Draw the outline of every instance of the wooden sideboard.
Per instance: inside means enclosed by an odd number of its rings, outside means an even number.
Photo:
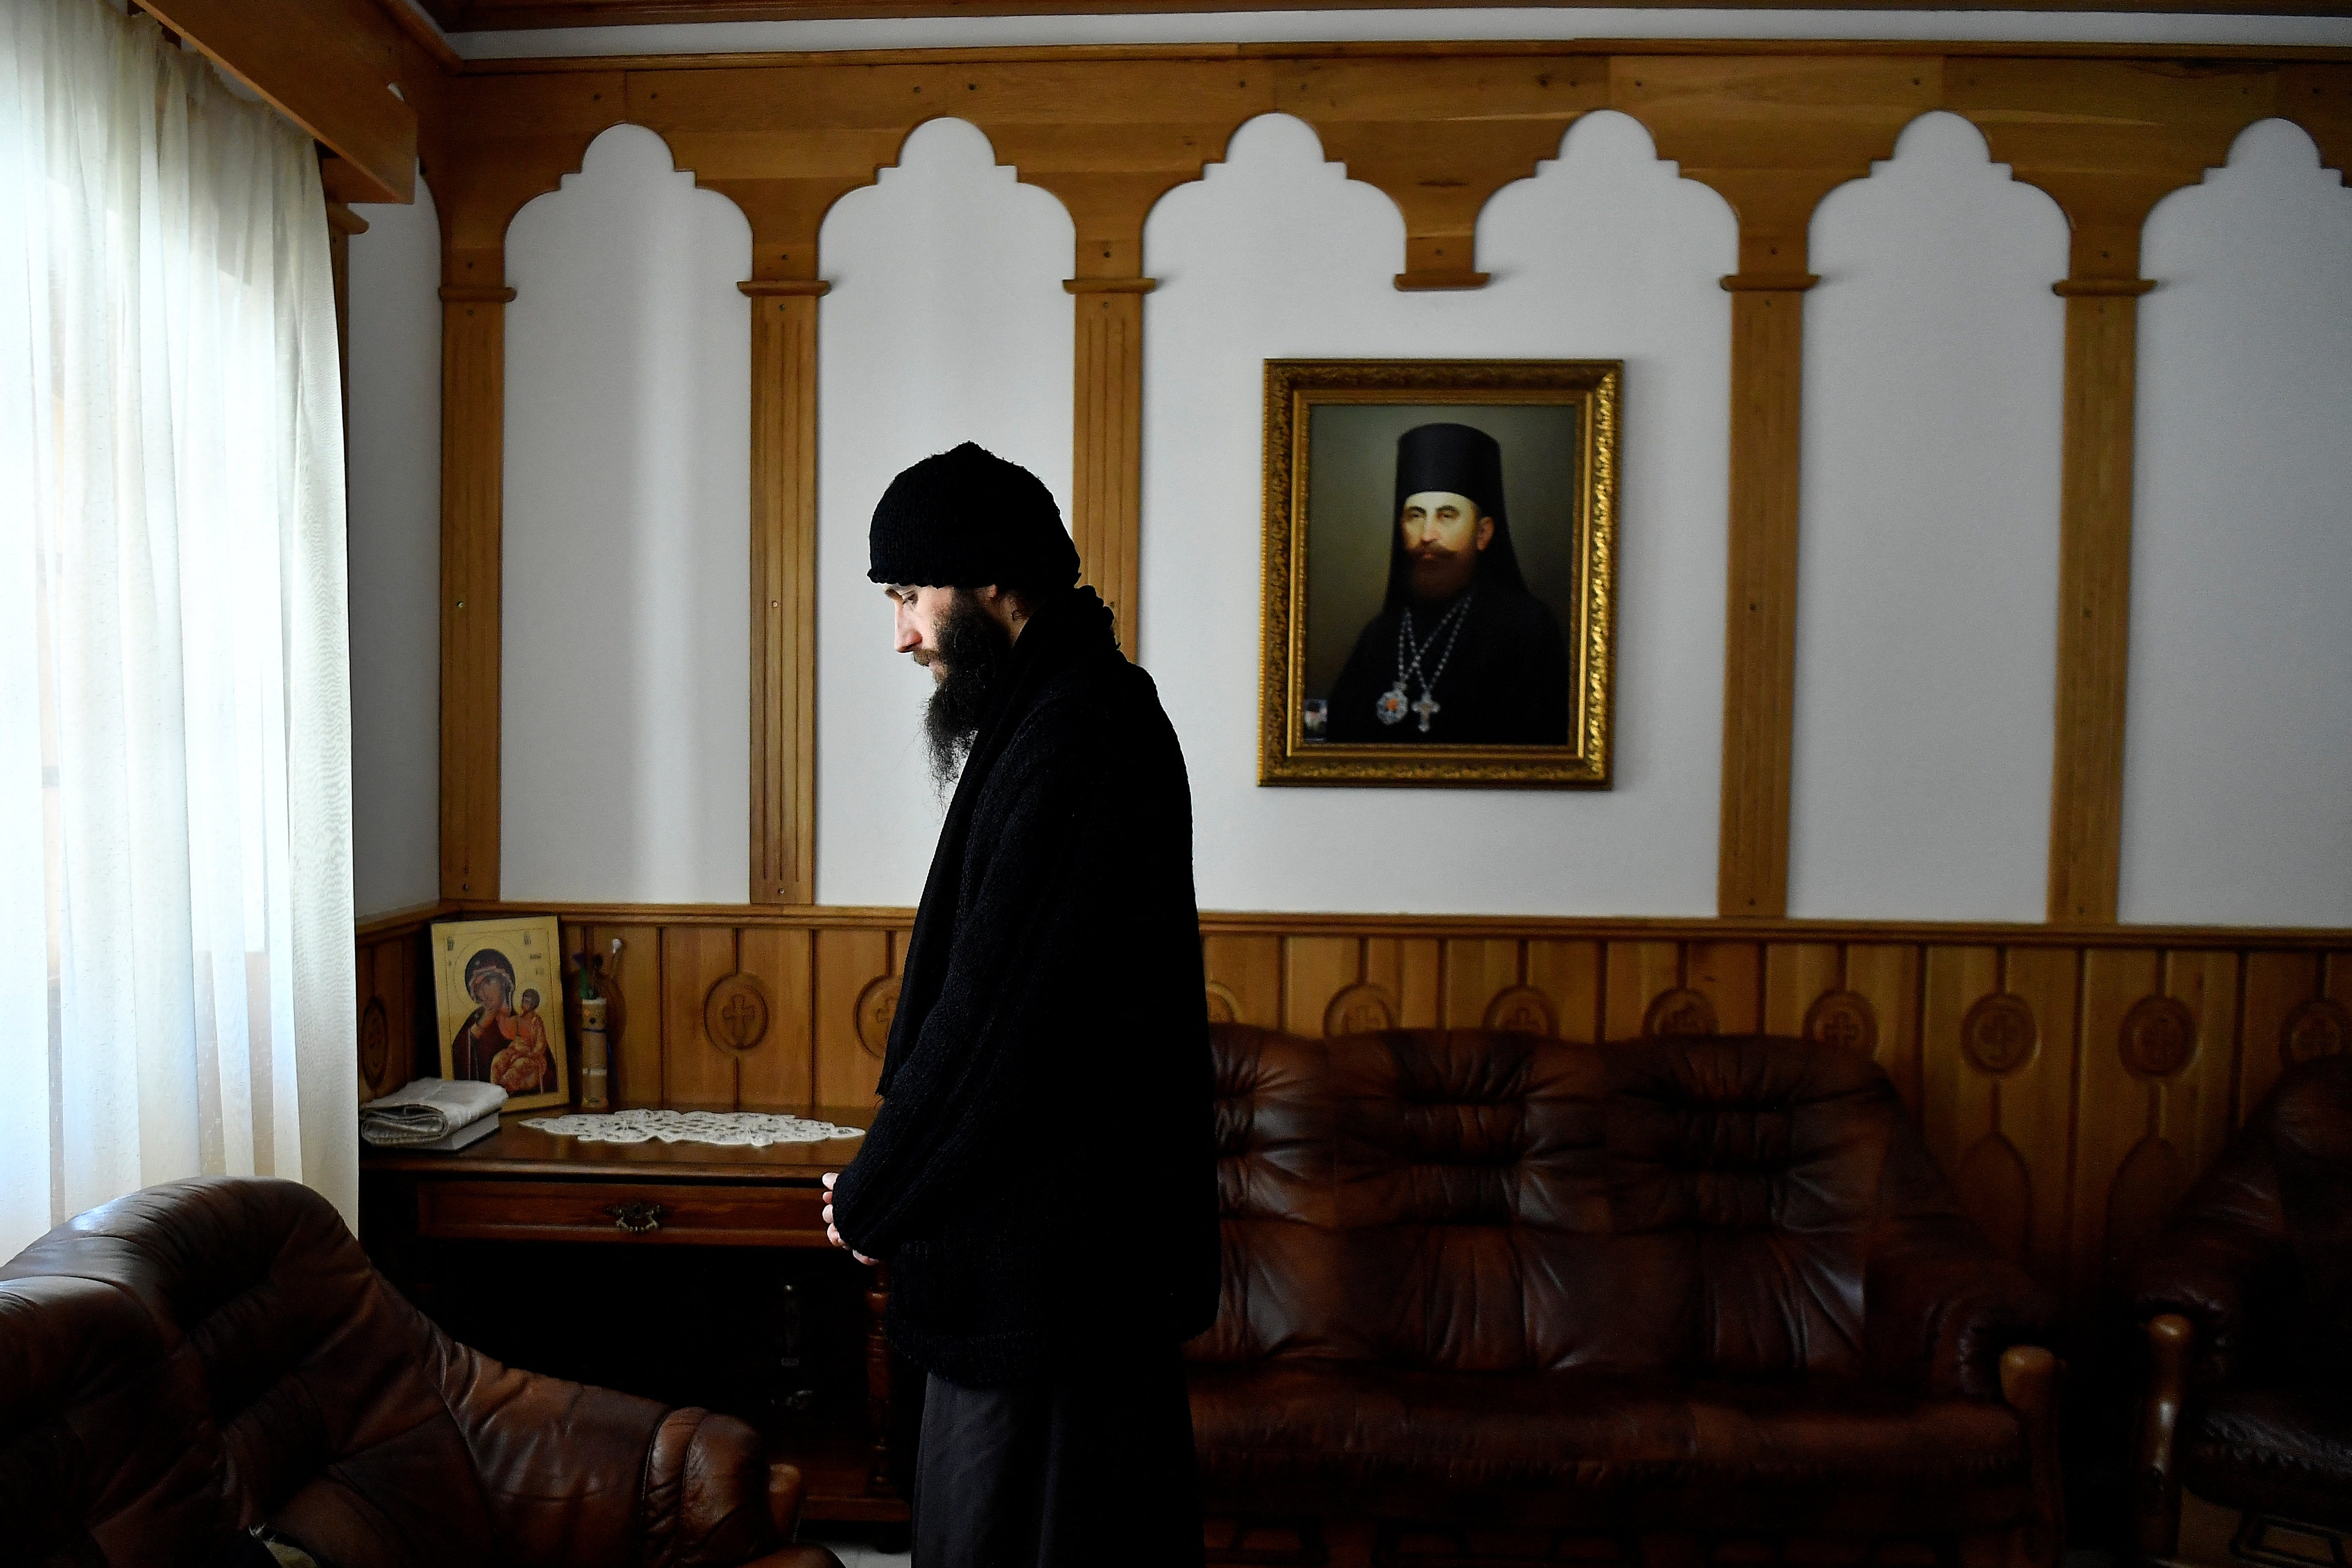
[[[901,1377],[882,1329],[888,1294],[886,1269],[860,1267],[826,1240],[821,1175],[845,1166],[858,1150],[855,1140],[744,1149],[688,1143],[604,1144],[552,1136],[523,1124],[529,1114],[506,1117],[499,1132],[452,1154],[369,1148],[361,1160],[362,1240],[377,1268],[436,1320],[481,1244],[497,1244],[513,1258],[550,1258],[549,1247],[606,1248],[656,1269],[679,1257],[676,1248],[799,1249],[822,1253],[833,1282],[862,1297],[863,1324],[853,1347],[835,1337],[832,1352],[863,1357],[863,1408],[829,1408],[789,1435],[770,1434],[775,1457],[795,1462],[810,1480],[804,1518],[898,1527],[908,1519],[899,1443],[907,1415],[897,1397]],[[866,1127],[874,1111],[868,1107],[819,1107],[805,1113],[841,1125]],[[800,1302],[786,1290],[795,1321],[778,1330],[797,1361]],[[604,1331],[616,1335],[666,1331],[641,1323],[612,1322]],[[657,1388],[628,1388],[625,1378],[597,1377],[630,1391],[659,1395]],[[698,1304],[684,1299],[677,1304],[690,1321]]]

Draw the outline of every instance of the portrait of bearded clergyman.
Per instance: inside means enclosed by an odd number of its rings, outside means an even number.
[[[1569,742],[1571,666],[1559,618],[1527,585],[1510,530],[1501,446],[1492,435],[1466,424],[1433,421],[1410,428],[1397,440],[1385,593],[1380,610],[1364,625],[1328,697],[1324,738],[1340,743],[1558,746]]]

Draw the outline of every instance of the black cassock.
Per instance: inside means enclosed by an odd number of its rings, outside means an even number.
[[[1449,657],[1444,635],[1421,658],[1421,675],[1437,675],[1431,694],[1438,705],[1424,733],[1419,714],[1408,705],[1401,722],[1382,723],[1376,711],[1380,698],[1398,684],[1400,626],[1407,606],[1387,608],[1366,626],[1330,694],[1326,732],[1331,742],[1394,744],[1567,744],[1569,737],[1570,674],[1566,645],[1550,607],[1522,588],[1484,580],[1475,586]],[[1412,605],[1412,641],[1427,645],[1449,605]],[[1409,675],[1403,684],[1406,703],[1418,702],[1423,693],[1420,677]]]

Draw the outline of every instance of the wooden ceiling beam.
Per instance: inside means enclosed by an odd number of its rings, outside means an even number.
[[[1567,5],[1608,11],[1643,2],[1672,9],[1763,10],[1783,8],[1789,0],[1438,0],[1433,7],[1428,0],[427,0],[427,5],[444,27],[453,32],[708,22],[1005,16],[1116,15],[1358,8],[1442,8],[1475,5]],[[2326,16],[2352,15],[2347,0],[1976,0],[1975,9],[2025,12]],[[1819,0],[1816,10],[1927,9],[1897,0]]]
[[[324,168],[331,197],[346,202],[407,203],[413,199],[418,138],[418,109],[394,85],[417,79],[415,60],[424,58],[419,44],[371,0],[142,0],[142,7],[306,131],[335,155]]]

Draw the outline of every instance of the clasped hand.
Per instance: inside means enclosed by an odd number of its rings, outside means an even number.
[[[828,1239],[835,1245],[847,1250],[861,1263],[871,1265],[875,1260],[849,1247],[834,1223],[835,1215],[831,1196],[838,1175],[835,1173],[825,1173],[821,1178],[827,1197],[823,1211]]]

